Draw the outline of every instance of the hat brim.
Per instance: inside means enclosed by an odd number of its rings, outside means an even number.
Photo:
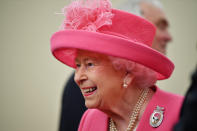
[[[141,64],[157,72],[158,73],[157,78],[159,80],[165,79],[169,78],[172,73],[174,69],[174,65],[167,57],[155,50],[144,44],[133,41],[117,36],[101,33],[97,32],[93,32],[82,30],[65,30],[54,33],[51,38],[51,50],[53,54],[58,60],[67,65],[74,68],[76,67],[75,62],[76,53],[76,49],[86,50],[104,54],[118,57],[130,60],[137,63]]]

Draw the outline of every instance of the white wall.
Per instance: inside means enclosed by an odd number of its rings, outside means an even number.
[[[0,56],[1,60],[0,77],[0,131],[54,131],[58,129],[59,114],[61,98],[63,87],[72,70],[54,59],[50,51],[49,41],[51,34],[57,30],[63,19],[62,15],[55,15],[55,12],[59,12],[62,7],[67,3],[66,0],[0,0],[0,17],[1,21],[0,28]],[[175,63],[176,67],[172,77],[168,80],[157,83],[161,88],[179,94],[184,94],[190,82],[189,77],[197,62],[197,53],[196,49],[197,43],[197,29],[196,25],[197,21],[197,17],[195,14],[197,11],[197,0],[163,0],[164,7],[171,24],[171,28],[170,30],[174,38],[173,42],[169,45],[168,54],[169,58]],[[113,0],[113,2],[117,2],[119,0]]]

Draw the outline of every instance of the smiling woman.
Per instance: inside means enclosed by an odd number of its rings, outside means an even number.
[[[109,57],[105,55],[93,52],[80,50],[77,52],[76,63],[77,67],[75,73],[75,80],[77,84],[78,84],[85,99],[85,103],[88,108],[97,108],[101,110],[105,109],[106,106],[114,105],[117,101],[117,100],[121,99],[127,94],[123,91],[125,91],[128,85],[132,82],[134,87],[134,85],[141,88],[149,87],[153,85],[156,81],[156,73],[151,70],[143,66],[133,62],[114,57]],[[132,93],[136,94],[134,89],[140,89],[138,88],[134,88],[132,92]],[[121,89],[124,85],[125,89],[123,90]],[[128,95],[131,95],[130,91]],[[134,75],[131,75],[131,71],[132,73]],[[135,75],[135,80],[134,78]]]
[[[178,119],[179,110],[182,103],[182,97],[177,95],[168,93],[161,90],[155,86],[155,81],[169,78],[174,68],[173,63],[166,57],[154,49],[150,48],[155,34],[155,27],[150,23],[142,18],[123,11],[111,8],[111,3],[107,0],[89,0],[85,1],[75,1],[65,8],[64,12],[66,17],[62,25],[62,30],[54,33],[51,39],[51,50],[54,56],[60,61],[76,70],[74,78],[82,93],[85,99],[85,104],[89,109],[84,113],[79,127],[79,131],[115,131],[119,130],[121,131],[128,130],[147,131],[151,130],[164,131],[172,130],[172,128]]]

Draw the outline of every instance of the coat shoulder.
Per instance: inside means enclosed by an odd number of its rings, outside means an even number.
[[[82,117],[82,119],[81,119],[78,131],[94,131],[92,130],[97,131],[105,131],[107,127],[108,120],[108,116],[104,113],[101,111],[97,109],[88,109],[84,114]]]

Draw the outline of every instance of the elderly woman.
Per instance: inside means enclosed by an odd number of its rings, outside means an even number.
[[[55,33],[51,38],[51,49],[54,56],[63,63],[71,67],[75,68],[75,82],[78,84],[85,99],[85,104],[89,109],[83,114],[78,131],[126,131],[136,130],[139,131],[148,131],[152,130],[163,131],[173,130],[171,129],[178,119],[179,110],[182,103],[182,97],[162,91],[154,85],[157,80],[165,79],[169,78],[174,68],[173,64],[168,58],[156,51],[150,48],[155,33],[155,29],[153,25],[144,19],[129,13],[120,10],[112,9],[109,0],[88,0],[86,1],[74,1],[69,6],[64,8],[65,19],[62,25],[62,30]]]

